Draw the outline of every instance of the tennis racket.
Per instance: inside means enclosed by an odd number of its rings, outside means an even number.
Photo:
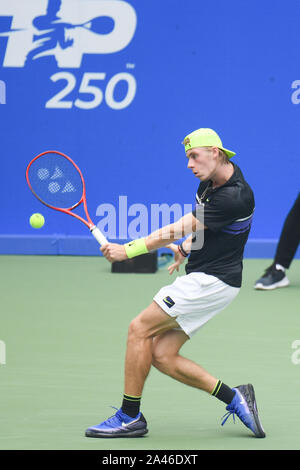
[[[73,29],[79,27],[86,29],[94,33],[102,35],[109,34],[113,29],[114,25],[114,21],[111,17],[105,16],[100,16],[95,18],[79,24],[75,24],[67,23],[60,19],[56,20],[51,23],[54,25],[62,25],[68,29]]]
[[[93,19],[84,23],[76,25],[73,26],[76,27],[81,27],[89,30],[97,34],[108,34],[113,28],[114,22],[112,18],[110,17],[105,16],[101,16]]]
[[[84,23],[78,24],[65,23],[61,19],[54,21],[50,23],[49,29],[51,29],[51,24],[56,25],[56,24],[61,25],[68,29],[73,29],[79,27],[86,29],[96,34],[102,35],[109,34],[113,30],[114,20],[110,17],[104,16],[100,16],[95,18]],[[23,28],[15,28],[13,29],[5,30],[0,32],[0,36],[5,36],[11,33],[22,31],[26,30]],[[34,35],[34,40],[39,39],[39,35]]]
[[[29,188],[37,199],[49,208],[59,211],[72,216],[79,220],[87,226],[92,234],[99,243],[101,245],[108,243],[107,239],[91,220],[87,209],[85,181],[79,168],[70,157],[58,151],[46,151],[36,156],[28,165],[26,171],[26,178]],[[82,203],[86,218],[85,219],[73,211]]]

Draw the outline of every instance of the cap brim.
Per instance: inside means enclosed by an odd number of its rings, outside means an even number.
[[[232,158],[235,154],[236,156],[236,153],[224,148],[222,148],[222,149],[226,155],[230,158]]]

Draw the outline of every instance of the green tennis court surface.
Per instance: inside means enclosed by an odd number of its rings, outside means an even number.
[[[90,450],[113,449],[300,449],[299,428],[300,402],[299,398],[300,368],[292,345],[295,340],[300,340],[300,261],[295,259],[288,273],[291,287],[270,292],[255,291],[252,285],[268,265],[269,260],[244,260],[244,287],[231,306],[208,324],[182,348],[182,354],[197,362],[230,386],[246,383],[254,383],[260,416],[267,435],[266,439],[256,439],[237,418],[235,425],[230,418],[222,428],[220,419],[225,413],[225,405],[201,391],[187,387],[152,369],[147,381],[142,401],[142,410],[148,422],[149,434],[139,439],[93,439],[83,436],[86,428],[116,413],[110,406],[120,407],[123,390],[123,370],[127,331],[130,320],[149,304],[158,289],[172,280],[165,267],[155,274],[111,274],[109,264],[101,257],[84,257],[0,256],[1,308],[0,339],[6,347],[6,364],[0,367],[0,449],[85,449]]]

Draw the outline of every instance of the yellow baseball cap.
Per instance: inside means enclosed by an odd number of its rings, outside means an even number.
[[[200,147],[218,147],[219,149],[223,150],[226,155],[231,158],[237,153],[224,148],[221,140],[217,133],[213,130],[208,128],[201,128],[194,131],[185,137],[183,143],[185,147],[185,152],[193,148]]]

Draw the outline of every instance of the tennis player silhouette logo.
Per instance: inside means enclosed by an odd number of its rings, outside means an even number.
[[[136,14],[132,6],[127,1],[113,0],[47,0],[46,9],[38,2],[19,2],[19,0],[14,0],[9,4],[1,7],[0,16],[12,16],[11,28],[0,32],[0,36],[8,36],[8,42],[3,63],[3,67],[20,67],[29,66],[40,58],[47,56],[54,56],[58,67],[63,68],[80,68],[83,54],[105,54],[114,53],[125,48],[133,38],[136,27]]]
[[[114,22],[112,18],[104,16],[100,16],[82,24],[73,24],[65,22],[58,16],[59,11],[61,7],[62,0],[49,0],[46,15],[42,15],[34,18],[33,23],[34,27],[42,33],[33,36],[33,40],[36,47],[30,51],[27,57],[27,61],[30,61],[38,57],[42,53],[55,49],[58,45],[62,49],[72,47],[75,39],[67,38],[67,31],[78,27],[85,28],[96,34],[109,34],[114,28]]]

